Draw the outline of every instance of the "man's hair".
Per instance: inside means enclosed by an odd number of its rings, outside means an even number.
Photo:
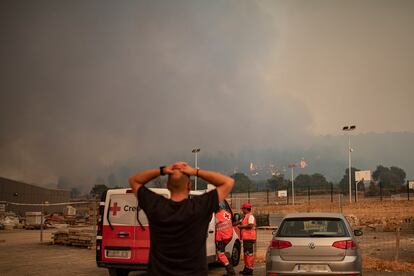
[[[173,170],[173,173],[168,175],[168,179],[167,186],[171,191],[176,191],[178,192],[187,189],[187,185],[190,180],[189,176],[185,174],[184,174],[178,170]]]

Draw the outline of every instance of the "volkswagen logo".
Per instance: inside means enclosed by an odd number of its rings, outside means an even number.
[[[312,242],[310,242],[308,246],[309,246],[310,249],[314,249],[315,248],[315,244]]]

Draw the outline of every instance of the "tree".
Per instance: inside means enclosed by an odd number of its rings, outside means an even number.
[[[99,196],[100,199],[105,191],[106,192],[108,189],[108,187],[106,185],[102,184],[95,184],[93,188],[91,189],[90,194],[90,195],[94,196],[95,195]]]
[[[312,179],[310,175],[304,174],[299,174],[294,180],[294,185],[295,189],[302,189],[306,188],[312,184]]]
[[[235,183],[233,188],[233,192],[247,192],[248,190],[252,191],[253,187],[253,183],[245,174],[241,173],[236,173],[231,176],[234,179]]]
[[[349,171],[348,167],[345,171],[345,175],[344,175],[339,184],[340,188],[343,193],[348,194],[349,192]],[[351,167],[351,185],[353,192],[355,189],[355,172],[360,170],[353,167]]]
[[[372,174],[372,178],[376,181],[379,181],[382,174],[386,174],[388,170],[389,169],[381,165],[378,165],[376,169]]]
[[[271,190],[282,190],[287,188],[288,184],[286,179],[285,179],[283,174],[279,174],[281,175],[274,175],[269,179],[267,179],[267,187]]]
[[[367,196],[375,196],[379,195],[380,191],[379,185],[373,181],[371,181],[366,193]]]
[[[405,184],[406,175],[405,171],[398,167],[393,166],[390,168],[380,165],[378,165],[376,169],[373,173],[372,175],[374,180],[382,183],[383,188],[388,191],[392,190],[395,192],[399,192],[403,189],[403,185]]]
[[[319,190],[326,191],[326,192],[330,190],[330,185],[329,183],[323,175],[319,173],[316,173],[311,175],[305,174],[300,174],[294,179],[295,189],[302,190],[306,190],[309,188],[308,187],[314,190]]]
[[[311,182],[312,186],[321,189],[326,189],[329,187],[330,189],[330,185],[329,183],[323,175],[318,173],[314,173],[316,174],[311,175]]]
[[[395,179],[395,185],[397,185],[401,186],[405,184],[406,176],[406,174],[404,170],[398,167],[393,166],[391,167],[390,168],[390,172],[394,175]]]

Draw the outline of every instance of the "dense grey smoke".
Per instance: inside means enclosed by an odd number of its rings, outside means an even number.
[[[197,145],[212,159],[223,154],[235,163],[239,152],[271,150],[281,152],[292,149],[306,148],[311,133],[321,129],[321,118],[329,118],[340,126],[349,110],[329,103],[323,85],[313,85],[318,80],[325,80],[330,86],[338,76],[355,70],[348,61],[345,72],[327,68],[319,74],[309,69],[319,67],[314,62],[317,57],[326,64],[331,58],[306,51],[308,43],[312,50],[325,45],[323,41],[314,42],[307,26],[311,26],[315,10],[304,2],[264,1],[142,1],[124,2],[102,1],[37,1],[31,2],[3,1],[0,7],[1,44],[0,49],[0,98],[0,175],[40,184],[55,183],[60,176],[67,176],[75,185],[91,184],[99,174],[105,177],[111,172],[124,171],[123,175],[134,169],[170,162],[176,159],[192,160],[191,149]],[[330,17],[341,10],[341,6],[316,1],[315,9]],[[312,104],[319,97],[329,108],[325,110],[318,104],[316,109]],[[333,25],[325,30],[327,38],[336,31]],[[349,55],[338,59],[347,61],[354,56],[348,51]],[[407,63],[412,68],[412,50]],[[404,87],[401,94],[411,98]],[[367,51],[372,48],[365,45],[360,50]],[[336,52],[339,45],[329,44]],[[381,1],[381,10],[388,7]],[[303,15],[304,20],[298,20],[297,15]],[[317,32],[318,37],[324,36],[322,32]],[[411,9],[410,2],[403,2]],[[320,133],[332,130],[328,127]],[[412,39],[406,40],[412,46]]]

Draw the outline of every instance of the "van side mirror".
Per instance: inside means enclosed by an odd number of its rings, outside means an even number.
[[[364,233],[360,230],[354,230],[354,235],[357,236],[362,236],[363,234]]]

